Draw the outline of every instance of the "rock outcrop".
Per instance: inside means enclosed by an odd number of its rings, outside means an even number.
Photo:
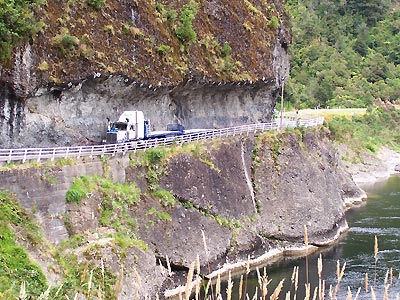
[[[46,25],[31,42],[14,48],[10,62],[0,66],[0,147],[29,147],[59,145],[63,146],[101,142],[106,128],[106,118],[115,119],[125,110],[143,110],[157,130],[163,130],[166,124],[178,122],[189,128],[214,128],[270,120],[279,88],[288,77],[289,69],[289,56],[287,50],[290,38],[282,0],[252,4],[248,1],[233,1],[220,3],[216,1],[170,1],[166,4],[152,1],[122,1],[110,0],[96,9],[86,3],[54,2],[39,6],[36,14]],[[180,38],[178,28],[194,34],[191,41]],[[193,14],[193,21],[183,25],[184,12]]]
[[[206,274],[227,264],[254,258],[285,245],[301,244],[303,237],[303,226],[307,225],[310,244],[323,245],[331,242],[346,228],[345,207],[348,198],[363,197],[363,193],[354,183],[339,161],[339,157],[327,138],[327,132],[321,129],[308,131],[268,132],[259,136],[217,140],[183,147],[177,146],[168,150],[154,149],[152,154],[118,157],[108,160],[83,162],[76,165],[5,171],[0,173],[0,189],[13,189],[24,207],[35,210],[48,240],[57,245],[62,241],[75,234],[83,235],[87,243],[77,250],[73,250],[81,260],[99,263],[97,258],[102,257],[105,267],[121,277],[120,299],[127,299],[137,292],[141,298],[173,287],[179,282],[181,271],[186,272],[193,261],[200,255],[201,274]],[[66,203],[65,194],[75,178],[82,175],[95,175],[111,178],[122,183],[136,182],[141,191],[140,201],[129,209],[129,216],[137,223],[129,225],[136,237],[147,245],[147,251],[130,245],[125,251],[119,249],[112,237],[123,223],[122,217],[117,221],[118,227],[99,225],[102,213],[111,194],[103,195],[95,191],[78,204]],[[167,276],[166,260],[170,262],[174,276]],[[116,204],[112,212],[124,215],[122,206]],[[138,287],[138,278],[145,278],[146,290]],[[151,157],[151,164],[144,161],[145,157]],[[154,264],[154,268],[146,265],[145,261]],[[174,195],[174,200],[169,199],[167,194]]]

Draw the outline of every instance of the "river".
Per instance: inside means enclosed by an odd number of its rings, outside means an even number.
[[[350,287],[354,299],[358,289],[362,289],[357,299],[371,299],[370,286],[374,288],[377,299],[383,299],[384,281],[389,268],[393,268],[393,282],[389,289],[389,299],[395,299],[400,290],[399,272],[400,268],[400,177],[394,175],[389,180],[367,188],[368,200],[360,207],[350,210],[347,215],[350,230],[333,246],[308,256],[308,275],[312,292],[317,285],[318,287],[317,260],[321,254],[323,259],[323,278],[326,282],[326,299],[329,299],[329,285],[335,286],[337,282],[336,271],[337,263],[339,259],[341,267],[346,262],[345,272],[337,295],[337,299],[346,299],[347,287]],[[285,278],[285,284],[279,299],[285,299],[285,294],[290,288],[293,293],[294,288],[291,282],[291,277],[294,266],[299,266],[299,289],[297,293],[297,299],[304,299],[304,284],[306,280],[306,259],[284,259],[271,266],[267,266],[267,274],[272,281],[268,287],[271,293],[280,280]],[[250,272],[248,280],[247,290],[251,300],[257,285],[257,272]],[[376,266],[374,255],[374,245],[375,235],[378,239],[378,253]],[[365,292],[365,273],[368,273],[369,293]],[[236,278],[234,291],[237,291],[239,279]],[[236,294],[232,299],[238,299]],[[390,284],[390,275],[388,281]]]

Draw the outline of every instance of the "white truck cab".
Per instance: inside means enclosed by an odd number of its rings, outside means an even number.
[[[106,139],[107,143],[121,143],[129,141],[145,139],[147,136],[146,134],[149,128],[149,121],[144,119],[144,115],[142,111],[124,111],[116,122],[110,123],[106,135]]]

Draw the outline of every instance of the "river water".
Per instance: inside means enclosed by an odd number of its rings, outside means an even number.
[[[346,299],[347,287],[350,287],[354,299],[358,289],[362,289],[357,299],[371,299],[371,285],[375,291],[377,299],[383,299],[384,281],[388,270],[392,267],[393,280],[389,290],[389,299],[395,299],[400,291],[399,273],[400,269],[400,177],[394,176],[387,181],[377,184],[366,189],[368,199],[365,204],[348,212],[347,218],[350,230],[333,246],[308,256],[308,275],[312,292],[317,285],[318,287],[317,260],[321,254],[323,259],[323,278],[326,282],[326,299],[329,299],[329,285],[335,286],[337,282],[336,270],[338,259],[341,266],[346,263],[345,272],[336,299]],[[285,278],[285,284],[279,299],[285,299],[285,295],[288,290],[294,290],[291,280],[294,265],[299,267],[299,289],[297,293],[297,299],[304,299],[304,285],[306,281],[306,261],[304,257],[299,259],[284,259],[274,265],[266,267],[268,276],[272,280],[269,286],[269,292],[273,291],[280,280]],[[250,272],[248,279],[247,291],[251,300],[257,287],[257,272]],[[378,239],[378,258],[375,266],[374,245],[375,235]],[[368,273],[369,292],[365,292],[365,273]],[[235,292],[239,285],[239,279],[235,278]],[[390,275],[388,281],[390,284]],[[237,299],[237,293],[234,298]]]

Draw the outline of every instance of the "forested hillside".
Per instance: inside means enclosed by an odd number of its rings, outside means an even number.
[[[395,101],[400,99],[400,6],[398,1],[384,0],[306,0],[302,1],[287,0],[287,9],[292,17],[293,41],[291,48],[291,78],[285,90],[285,96],[293,107],[298,108],[321,106],[319,107],[365,107],[380,99],[384,101]]]

